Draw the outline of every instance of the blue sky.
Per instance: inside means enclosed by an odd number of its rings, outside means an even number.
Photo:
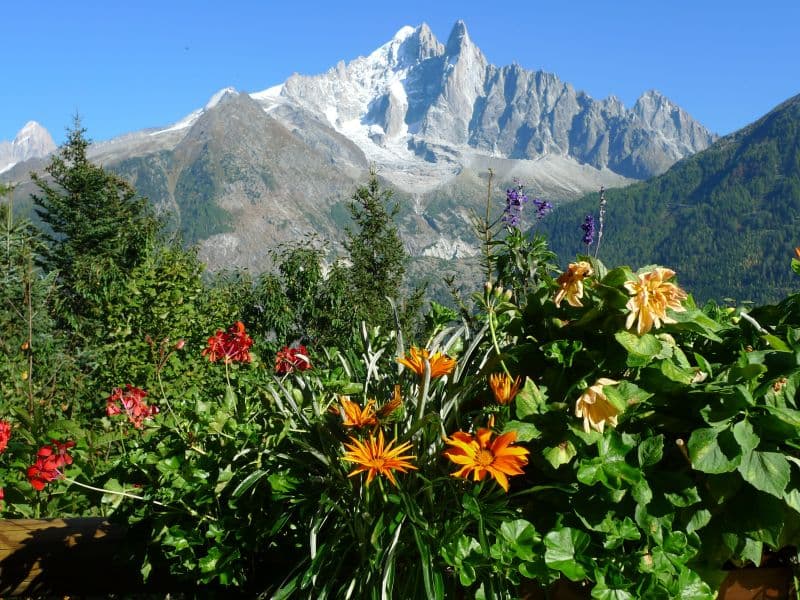
[[[137,0],[127,2],[75,0],[29,0],[0,3],[0,140],[10,140],[29,119],[41,122],[60,143],[75,111],[79,112],[92,140],[106,139],[129,131],[172,123],[204,104],[214,92],[229,85],[252,93],[280,83],[294,72],[315,75],[344,60],[367,54],[388,40],[402,26],[427,22],[437,37],[445,41],[456,19],[463,19],[473,40],[494,65],[517,63],[526,68],[547,70],[598,99],[614,94],[629,107],[644,90],[657,88],[712,130],[724,135],[745,125],[800,91],[800,0],[727,0],[660,1],[486,2],[432,0],[325,2],[275,1]]]

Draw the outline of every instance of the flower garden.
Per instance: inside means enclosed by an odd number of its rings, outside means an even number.
[[[104,353],[84,356],[53,332],[58,324],[29,311],[44,280],[31,277],[30,260],[17,260],[18,316],[4,326],[0,475],[5,519],[95,515],[123,523],[145,543],[124,548],[146,579],[154,568],[165,568],[178,580],[272,598],[516,598],[567,581],[585,597],[620,600],[638,598],[714,598],[727,569],[760,565],[780,551],[796,569],[800,522],[800,294],[763,308],[697,304],[669,267],[608,267],[589,251],[595,225],[584,227],[588,250],[560,273],[543,239],[522,230],[524,188],[514,186],[498,219],[476,218],[487,283],[452,309],[431,301],[422,324],[413,330],[355,321],[346,344],[314,344],[314,340],[259,338],[222,290],[200,310],[189,286],[176,297],[167,283],[181,264],[164,258],[149,284],[127,285],[118,299],[97,300],[114,322],[103,330]],[[9,246],[30,233],[13,229],[9,216]],[[549,203],[536,202],[534,219],[549,211]],[[73,363],[92,366],[93,377],[83,376]],[[791,259],[791,268],[800,275],[800,260]]]

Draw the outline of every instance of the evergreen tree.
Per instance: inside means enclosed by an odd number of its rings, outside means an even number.
[[[392,203],[392,191],[381,188],[376,172],[372,169],[367,185],[359,187],[353,196],[349,207],[356,230],[348,228],[344,244],[349,253],[351,264],[350,275],[353,309],[357,318],[371,324],[392,327],[394,323],[391,306],[387,298],[395,300],[399,297],[404,274],[407,255],[393,220],[399,209],[397,203]]]
[[[45,235],[48,244],[40,259],[41,266],[47,271],[56,273],[64,304],[62,314],[83,315],[98,303],[97,290],[112,281],[122,279],[134,269],[148,253],[160,229],[160,224],[147,200],[139,196],[127,182],[87,160],[89,142],[77,116],[65,142],[46,168],[47,177],[35,173],[31,175],[40,192],[33,197],[38,216],[47,227]]]

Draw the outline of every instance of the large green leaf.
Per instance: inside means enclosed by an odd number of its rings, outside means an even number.
[[[545,537],[545,563],[551,568],[559,571],[572,581],[579,581],[585,579],[587,575],[586,571],[576,560],[576,555],[579,556],[589,546],[590,538],[586,533],[576,529],[566,527],[548,533]]]
[[[505,427],[502,433],[513,431],[517,433],[516,442],[526,442],[540,438],[542,434],[536,426],[531,423],[513,420],[507,422]]]
[[[651,334],[646,334],[639,336],[627,331],[620,331],[615,334],[615,338],[618,342],[628,352],[627,365],[633,367],[639,367],[647,365],[662,349],[661,343]]]
[[[762,557],[763,547],[763,542],[751,539],[746,537],[744,547],[740,553],[741,558],[751,561],[755,566],[760,566]]]
[[[515,556],[525,561],[533,561],[536,555],[534,551],[536,546],[541,540],[532,524],[525,520],[521,519],[516,520],[503,522],[500,528],[499,534],[507,543],[513,552]]]
[[[697,309],[689,309],[682,312],[671,311],[668,315],[678,322],[671,327],[680,330],[685,329],[697,332],[702,334],[709,339],[718,342],[723,340],[716,334],[722,328],[719,324],[701,311]]]
[[[765,365],[757,363],[752,363],[744,365],[735,365],[731,367],[728,376],[728,381],[732,383],[737,382],[754,380],[764,373],[768,370]]]
[[[546,448],[543,451],[543,456],[555,470],[562,465],[570,462],[577,452],[573,444],[569,441],[565,441],[555,446]]]
[[[538,387],[530,378],[526,378],[524,385],[517,395],[515,399],[516,414],[518,419],[524,419],[529,416],[546,412],[547,408],[547,404],[546,389]]]
[[[793,427],[797,428],[797,436],[800,437],[800,411],[784,407],[765,405],[764,407],[773,415],[785,423]]]
[[[739,452],[732,453],[729,448],[730,444],[724,444],[724,449],[720,446],[719,439],[720,430],[711,428],[697,429],[692,434],[688,443],[689,456],[694,469],[707,473],[723,473],[733,471],[739,464],[741,456]]]
[[[738,469],[742,477],[757,489],[770,494],[779,498],[783,498],[790,476],[790,464],[781,453],[753,451],[744,455]]]
[[[681,600],[708,600],[714,597],[715,593],[709,587],[700,577],[697,573],[687,568],[682,568],[679,575],[678,582]]]
[[[691,369],[683,368],[677,365],[670,360],[663,360],[660,364],[661,373],[668,379],[674,382],[685,385],[691,384],[696,374],[695,370]]]
[[[733,426],[733,434],[736,440],[739,444],[743,455],[748,453],[757,448],[760,441],[759,437],[755,433],[753,427],[748,421],[744,420]]]
[[[664,443],[664,434],[645,438],[638,446],[637,451],[639,463],[642,468],[655,465],[662,459]]]
[[[780,338],[774,335],[770,334],[766,334],[761,337],[769,344],[769,346],[773,349],[780,352],[793,352],[790,346]]]

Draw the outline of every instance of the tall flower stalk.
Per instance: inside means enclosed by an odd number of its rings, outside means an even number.
[[[599,250],[603,236],[606,205],[605,190],[603,185],[600,189],[599,206],[599,223],[597,241],[595,249],[594,258],[598,257]]]

